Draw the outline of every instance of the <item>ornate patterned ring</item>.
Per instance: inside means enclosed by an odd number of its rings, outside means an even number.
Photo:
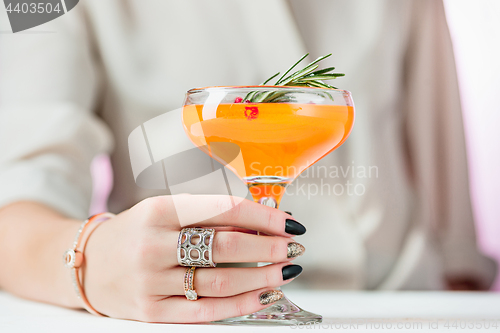
[[[179,265],[189,267],[193,266],[196,267],[216,267],[216,263],[213,262],[212,247],[215,233],[215,229],[193,228],[185,228],[180,231],[177,246],[177,258]]]

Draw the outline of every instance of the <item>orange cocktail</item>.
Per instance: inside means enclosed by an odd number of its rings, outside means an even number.
[[[201,104],[185,105],[183,112],[183,121],[187,134],[194,143],[212,157],[227,166],[247,184],[251,193],[256,201],[260,201],[263,197],[272,197],[278,205],[287,184],[292,182],[302,171],[342,144],[350,133],[354,119],[354,107],[346,105],[330,105],[283,103],[225,103],[207,109]]]

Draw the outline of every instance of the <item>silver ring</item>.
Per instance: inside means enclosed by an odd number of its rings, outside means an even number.
[[[216,267],[216,263],[213,262],[212,246],[215,233],[215,229],[193,228],[185,228],[180,231],[177,246],[177,258],[179,265],[189,267],[189,266],[202,267]]]

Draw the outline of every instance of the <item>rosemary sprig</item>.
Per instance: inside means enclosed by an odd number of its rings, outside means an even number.
[[[280,76],[274,84],[276,86],[293,86],[314,87],[330,89],[338,89],[323,82],[325,80],[331,80],[346,75],[342,73],[331,73],[336,67],[329,67],[321,70],[317,70],[318,66],[317,63],[331,56],[333,54],[328,54],[318,58],[300,70],[288,75],[293,69],[309,55],[309,52],[303,56],[294,64],[285,71],[285,73]],[[266,102],[285,102],[291,99],[286,95],[290,92],[268,91],[253,91],[248,93],[242,101],[243,102],[251,103]],[[261,85],[265,85],[280,74],[280,71],[263,82]],[[330,94],[324,92],[320,92],[319,95],[326,95],[333,100]]]

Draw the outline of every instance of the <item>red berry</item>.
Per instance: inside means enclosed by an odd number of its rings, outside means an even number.
[[[244,99],[240,97],[236,97],[234,101],[234,103],[241,103],[243,100]]]

